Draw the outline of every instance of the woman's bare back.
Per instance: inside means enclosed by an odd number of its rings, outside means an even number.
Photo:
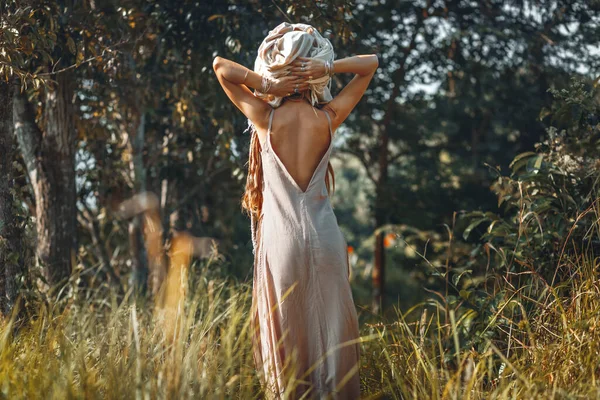
[[[288,173],[302,190],[306,189],[319,163],[330,145],[330,136],[327,118],[324,110],[314,108],[306,101],[295,102],[287,101],[275,110],[271,130],[271,147],[284,165]],[[259,138],[261,143],[261,148],[265,149],[265,140],[267,140],[267,131],[258,131]]]

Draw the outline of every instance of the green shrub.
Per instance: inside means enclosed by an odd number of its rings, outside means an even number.
[[[479,239],[469,256],[460,262],[461,267],[450,270],[448,278],[454,291],[447,296],[446,301],[457,310],[466,339],[463,346],[474,346],[481,352],[486,345],[486,338],[498,340],[497,347],[508,346],[508,335],[515,335],[513,322],[520,320],[523,311],[535,312],[552,297],[570,294],[565,291],[569,286],[560,284],[574,277],[573,258],[586,254],[600,254],[600,241],[598,226],[600,187],[600,140],[599,107],[596,88],[587,88],[583,82],[573,79],[568,89],[558,90],[550,89],[556,99],[551,110],[543,109],[539,119],[548,122],[547,137],[536,145],[535,151],[518,154],[510,165],[510,176],[499,175],[490,189],[497,195],[499,212],[465,212],[460,215],[457,225],[464,239]]]

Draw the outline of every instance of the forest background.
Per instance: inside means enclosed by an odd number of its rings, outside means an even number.
[[[280,22],[310,23],[332,42],[337,58],[375,52],[380,66],[368,90],[347,121],[338,130],[332,158],[336,178],[332,204],[349,246],[353,292],[362,323],[389,321],[419,305],[441,311],[447,324],[455,315],[464,334],[458,347],[485,349],[488,338],[508,346],[516,320],[536,310],[548,294],[573,299],[573,292],[565,285],[577,276],[573,266],[585,258],[594,269],[600,245],[598,233],[599,161],[598,80],[600,76],[600,1],[346,1],[235,1],[66,1],[0,1],[0,305],[6,317],[29,320],[39,305],[115,296],[117,302],[132,295],[170,305],[168,286],[185,287],[192,296],[218,282],[251,283],[253,262],[249,219],[241,211],[249,141],[245,118],[228,100],[214,74],[211,63],[217,54],[252,68],[259,43]],[[353,77],[337,74],[331,87],[334,95]],[[186,282],[171,280],[183,270]],[[505,309],[513,312],[509,319],[498,316]],[[459,344],[448,334],[449,347]]]

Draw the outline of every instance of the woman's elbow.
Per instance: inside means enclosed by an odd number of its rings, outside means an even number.
[[[213,59],[213,65],[212,63],[213,69],[216,73],[220,66],[222,66],[223,62],[224,59],[222,58],[223,57],[217,56]]]
[[[371,54],[372,62],[372,67],[373,71],[377,70],[377,69],[379,65],[379,60],[377,55],[375,54]]]

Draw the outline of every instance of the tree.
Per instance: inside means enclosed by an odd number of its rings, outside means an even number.
[[[399,2],[358,1],[353,14],[356,21],[369,21],[356,30],[353,45],[343,49],[352,53],[380,51],[380,68],[366,97],[357,107],[345,129],[347,139],[342,150],[358,158],[376,187],[371,207],[376,233],[376,254],[383,254],[382,225],[401,223],[424,229],[450,221],[452,212],[460,209],[493,205],[495,201],[487,189],[487,164],[508,166],[512,154],[534,144],[543,133],[543,127],[536,120],[538,110],[551,101],[545,92],[552,84],[564,82],[564,77],[581,64],[598,65],[586,45],[598,41],[593,17],[597,7],[591,4],[556,1],[544,2],[544,7],[520,2],[509,5],[502,1],[479,2]],[[379,304],[384,281],[383,263],[377,261],[374,269],[375,305]],[[408,89],[417,85],[436,85],[433,95]]]
[[[17,206],[18,198],[14,183],[15,173],[14,169],[15,149],[13,138],[12,119],[12,103],[13,91],[11,87],[12,81],[0,81],[0,209],[0,312],[5,315],[9,314],[15,304],[19,291],[19,283],[24,267],[24,249],[22,244],[23,236],[23,224],[18,220]]]

